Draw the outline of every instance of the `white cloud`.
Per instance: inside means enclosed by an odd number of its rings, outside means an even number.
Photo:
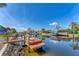
[[[48,25],[54,26],[55,25],[59,25],[59,23],[55,22],[53,22]]]
[[[16,29],[18,32],[22,31],[26,31],[28,29],[24,27],[16,27]]]

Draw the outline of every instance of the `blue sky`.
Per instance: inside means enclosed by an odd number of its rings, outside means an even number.
[[[40,28],[52,29],[53,26],[51,26],[48,24],[55,22],[61,23],[60,24],[62,29],[63,28],[67,28],[70,23],[74,21],[77,22],[79,22],[79,4],[66,4],[62,3],[64,4],[60,3],[59,4],[57,3],[48,3],[50,4],[46,3],[40,3],[42,4],[38,3],[37,4],[35,3],[36,4],[32,3],[24,3],[26,4],[22,3],[16,3],[16,4],[14,3],[12,4],[7,4],[7,6],[2,8],[0,8],[0,25],[6,26],[9,27],[13,27],[17,29],[19,31],[25,30],[30,27],[33,29],[42,29]]]

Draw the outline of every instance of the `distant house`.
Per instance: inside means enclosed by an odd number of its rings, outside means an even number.
[[[6,28],[0,25],[0,34],[5,34],[7,30],[6,29]]]
[[[59,30],[58,33],[63,35],[67,35],[68,29],[61,29],[63,30]]]

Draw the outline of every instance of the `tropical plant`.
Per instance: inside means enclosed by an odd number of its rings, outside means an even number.
[[[79,29],[78,31],[79,27],[78,29],[78,23],[76,22],[72,22],[71,25],[71,31],[70,29],[71,33],[78,34],[78,33]]]
[[[0,3],[0,7],[4,7],[8,5],[5,3]]]
[[[16,33],[16,29],[14,28],[12,28],[11,31],[11,33]]]

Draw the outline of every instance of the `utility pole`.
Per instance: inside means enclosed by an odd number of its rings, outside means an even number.
[[[73,44],[74,48],[76,45],[75,38],[75,34],[74,36],[75,31],[74,24],[72,24],[72,32],[73,40]]]
[[[72,31],[73,35],[72,33],[73,37],[73,41],[75,41],[74,32],[75,32],[74,28],[74,24],[72,24]]]

